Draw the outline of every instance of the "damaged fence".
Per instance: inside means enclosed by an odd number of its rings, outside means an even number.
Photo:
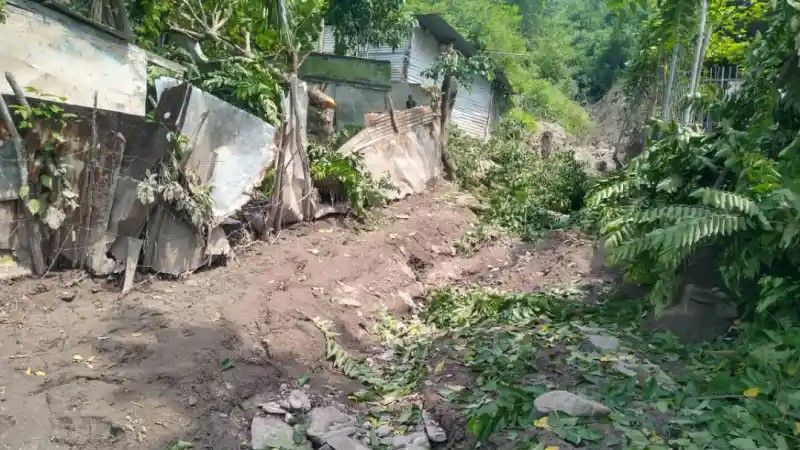
[[[279,130],[254,116],[186,83],[162,89],[153,121],[125,113],[30,98],[33,108],[61,108],[70,118],[59,132],[59,143],[53,149],[68,168],[63,177],[78,188],[74,207],[54,221],[29,216],[24,199],[17,198],[31,167],[31,159],[23,156],[24,165],[11,149],[8,123],[0,129],[0,160],[3,169],[0,186],[0,255],[11,255],[23,267],[33,267],[38,275],[44,271],[34,263],[37,244],[41,249],[45,270],[64,267],[83,268],[95,275],[125,273],[125,289],[130,288],[136,268],[178,276],[230,255],[229,236],[245,228],[261,238],[274,226],[312,220],[333,213],[346,211],[346,205],[324,204],[308,173],[307,140],[308,86],[294,77],[283,104],[284,118]],[[343,153],[361,152],[367,170],[377,176],[387,176],[398,190],[389,194],[392,199],[422,191],[441,174],[440,131],[436,114],[425,106],[403,111],[367,114],[364,129],[339,149]],[[26,133],[24,145],[31,149],[41,147],[45,138],[54,134],[53,123],[41,119]],[[272,197],[263,196],[258,190],[270,169],[277,173]],[[208,201],[208,212],[196,211],[186,205],[195,196]],[[0,277],[19,275],[19,269],[0,269]],[[8,103],[19,104],[21,99],[5,96]]]

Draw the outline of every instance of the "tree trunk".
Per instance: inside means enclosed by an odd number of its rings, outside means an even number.
[[[664,123],[669,120],[671,115],[670,113],[671,101],[677,68],[677,63],[680,50],[680,45],[676,42],[673,46],[666,89],[662,108],[661,119]],[[677,32],[676,34],[676,40],[677,38]]]
[[[690,83],[690,92],[689,90],[690,103],[684,111],[683,122],[684,124],[688,124],[692,115],[692,107],[691,102],[696,94],[697,86],[702,68],[702,56],[707,16],[708,14],[708,0],[702,0],[696,43],[694,63]]]
[[[445,174],[445,179],[449,181],[455,181],[456,169],[456,162],[448,148],[448,129],[453,106],[454,106],[458,86],[454,76],[450,75],[446,75],[443,81],[441,97],[440,118],[440,132],[441,136],[440,143],[443,166]]]

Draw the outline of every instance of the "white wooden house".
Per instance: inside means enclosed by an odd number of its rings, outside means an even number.
[[[402,98],[402,103],[396,107],[403,107],[408,93],[414,95],[414,100],[419,104],[429,104],[429,98],[422,94],[420,88],[440,84],[442,80],[436,81],[422,74],[432,66],[446,44],[451,44],[465,56],[475,55],[477,49],[453,28],[439,14],[417,16],[417,25],[411,32],[409,38],[397,48],[386,47],[368,48],[352,52],[351,56],[387,61],[391,62],[392,88],[392,96],[396,104]],[[494,81],[475,76],[470,86],[460,86],[451,119],[452,123],[473,137],[484,139],[488,137],[497,123],[507,95],[511,88],[507,78],[503,72],[498,71]],[[325,28],[321,41],[321,53],[334,53],[334,28],[329,26]],[[336,97],[337,103],[349,100]]]

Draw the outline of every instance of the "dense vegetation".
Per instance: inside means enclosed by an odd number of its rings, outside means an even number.
[[[565,444],[585,448],[662,449],[790,449],[800,447],[800,319],[798,315],[800,215],[800,96],[800,6],[795,2],[700,2],[668,0],[614,5],[638,43],[622,76],[630,100],[651,100],[645,116],[662,117],[649,122],[644,150],[618,171],[595,182],[579,175],[571,158],[541,158],[513,122],[485,145],[457,135],[450,139],[459,162],[459,183],[485,200],[484,221],[532,240],[540,229],[573,224],[599,236],[610,252],[609,262],[650,289],[649,302],[605,293],[595,305],[587,304],[584,291],[555,291],[529,294],[446,289],[430,294],[420,315],[404,320],[385,318],[375,331],[394,352],[385,365],[355,360],[335,344],[335,335],[328,334],[330,355],[337,365],[370,388],[357,397],[363,401],[401,398],[440,375],[467,369],[471,385],[441,384],[437,393],[462,408],[472,439],[490,448],[556,449]],[[719,272],[718,287],[739,304],[740,319],[724,335],[709,344],[686,346],[667,334],[640,334],[640,320],[674,302],[686,271],[703,255],[704,262]],[[532,400],[555,385],[601,400],[613,410],[610,417],[589,419],[538,413]],[[745,68],[742,86],[723,95],[697,81],[706,59],[716,64],[740,64]],[[605,352],[585,347],[585,330],[598,328],[622,341],[621,351]],[[535,29],[548,16],[519,21],[520,29]],[[743,32],[763,23],[761,36]],[[669,94],[682,84],[690,95]],[[579,195],[589,189],[584,206]],[[577,78],[572,89],[584,89]],[[558,213],[571,213],[572,221]]]

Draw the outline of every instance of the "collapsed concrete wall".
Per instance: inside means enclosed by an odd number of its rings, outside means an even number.
[[[421,106],[393,113],[371,113],[365,115],[365,128],[339,149],[341,153],[348,154],[357,152],[363,155],[366,168],[376,179],[388,174],[390,182],[399,190],[386,193],[390,199],[397,199],[424,191],[430,183],[441,175],[443,168],[439,142],[440,136],[438,117],[429,107]]]

